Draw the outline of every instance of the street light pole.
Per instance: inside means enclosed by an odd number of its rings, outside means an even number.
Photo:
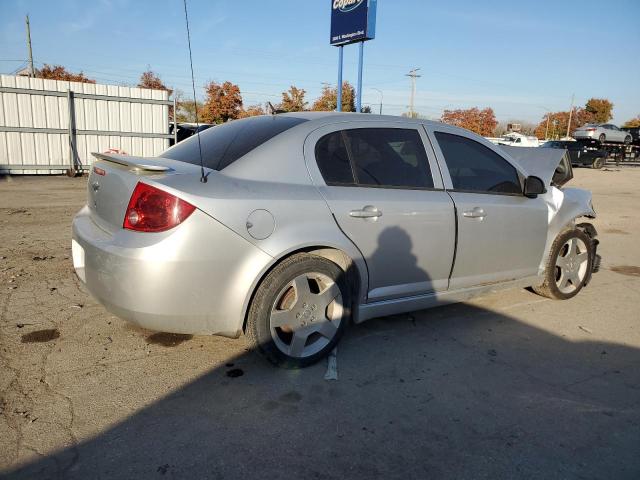
[[[379,111],[379,115],[382,115],[383,96],[383,94],[382,90],[378,89],[379,88],[370,87],[371,89],[376,91],[379,92],[380,96]]]

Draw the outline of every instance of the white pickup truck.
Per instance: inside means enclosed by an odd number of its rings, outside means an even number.
[[[519,147],[538,147],[540,143],[536,136],[529,136],[523,135],[515,132],[511,132],[506,134],[501,137],[495,138],[486,138],[491,142],[498,145],[503,145]]]

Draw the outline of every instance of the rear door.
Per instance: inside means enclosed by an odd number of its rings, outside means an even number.
[[[547,227],[547,206],[542,198],[527,198],[522,193],[523,176],[489,141],[478,141],[477,137],[446,126],[426,126],[439,159],[445,185],[455,203],[458,226],[458,240],[455,261],[450,281],[450,290],[517,279],[537,274],[546,241]]]
[[[455,243],[454,203],[444,190],[441,176],[432,151],[429,156],[424,146],[425,134],[420,125],[408,123],[377,122],[349,122],[320,128],[310,135],[305,144],[305,157],[313,180],[321,192],[341,229],[359,249],[366,261],[369,277],[368,302],[418,295],[447,289]]]

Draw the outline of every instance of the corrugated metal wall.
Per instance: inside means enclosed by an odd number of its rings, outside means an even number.
[[[131,101],[82,98],[76,95],[74,99],[77,163],[88,166],[93,160],[90,152],[103,152],[112,148],[119,149],[131,155],[156,156],[168,147],[168,102],[168,93],[164,91],[109,85],[81,83],[12,76],[0,75],[0,87],[47,91],[64,92],[64,96],[18,93],[0,92],[0,173],[58,173],[69,168],[71,161],[69,143],[69,107],[66,92],[70,90],[80,95],[84,94],[159,100],[166,104],[153,104]],[[49,167],[41,170],[22,170],[17,168],[21,165],[30,166],[41,165]],[[41,131],[37,129],[58,130],[55,132]],[[50,169],[60,164],[61,170]],[[144,134],[140,136],[131,135],[136,133]]]

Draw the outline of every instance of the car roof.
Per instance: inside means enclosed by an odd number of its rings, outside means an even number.
[[[286,116],[304,119],[317,124],[324,124],[347,121],[356,121],[360,122],[367,121],[378,122],[382,121],[405,122],[408,124],[433,124],[431,125],[442,124],[440,122],[418,118],[414,118],[386,115],[380,115],[369,113],[343,112],[326,111],[314,112],[304,111],[306,112],[293,112],[276,114],[279,116]]]

